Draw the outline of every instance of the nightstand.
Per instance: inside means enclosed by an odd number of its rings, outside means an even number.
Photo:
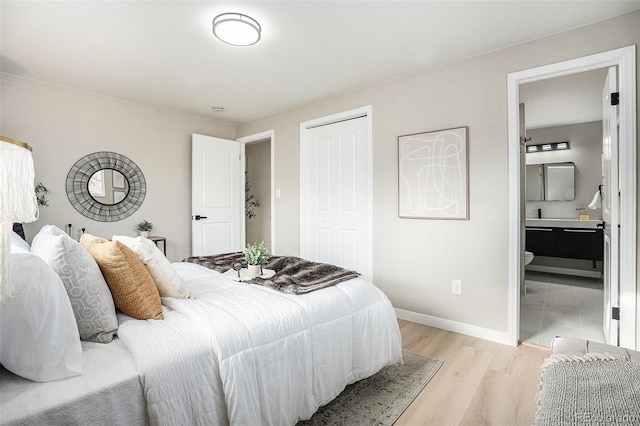
[[[158,236],[149,236],[148,239],[152,241],[156,244],[157,247],[159,241],[163,243],[163,250],[165,257],[166,255],[166,237]]]

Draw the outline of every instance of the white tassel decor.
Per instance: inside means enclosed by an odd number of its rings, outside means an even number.
[[[5,303],[11,298],[13,291],[11,279],[10,262],[11,258],[10,245],[12,226],[14,222],[22,223],[35,221],[38,217],[38,207],[34,184],[35,180],[35,173],[32,155],[28,145],[3,137],[0,141],[0,303]]]

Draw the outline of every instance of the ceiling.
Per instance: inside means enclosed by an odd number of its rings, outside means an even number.
[[[640,8],[640,0],[628,1],[316,1],[197,2],[193,1],[2,1],[0,5],[0,68],[2,72],[226,122],[241,123],[351,90],[609,18]],[[221,43],[211,35],[211,21],[218,13],[243,12],[259,21],[263,30],[261,42],[253,46],[235,47]],[[223,106],[226,110],[220,114],[211,110],[212,106]]]

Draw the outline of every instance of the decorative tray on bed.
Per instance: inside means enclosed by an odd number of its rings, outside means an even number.
[[[224,277],[236,281],[248,281],[254,278],[248,274],[248,268],[243,268],[238,271],[231,269],[228,270],[221,275]],[[260,278],[267,279],[272,277],[275,275],[275,271],[270,269],[263,269],[263,274],[256,278]]]

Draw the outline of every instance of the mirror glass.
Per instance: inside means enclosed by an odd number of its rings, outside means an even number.
[[[570,201],[575,199],[575,164],[571,162],[561,163],[535,164],[526,166],[526,175],[525,180],[526,184],[525,191],[527,201]]]
[[[141,170],[133,161],[121,154],[106,151],[93,153],[83,157],[74,164],[68,174],[66,184],[67,197],[75,209],[86,217],[97,221],[106,222],[118,221],[130,216],[141,206],[146,194],[146,182]]]
[[[526,165],[525,187],[526,201],[539,201],[544,200],[544,192],[543,169],[542,165],[536,165]]]
[[[128,179],[121,173],[112,169],[103,169],[94,173],[90,178],[88,184],[88,190],[92,198],[99,203],[106,205],[114,205],[123,201],[129,190]]]

